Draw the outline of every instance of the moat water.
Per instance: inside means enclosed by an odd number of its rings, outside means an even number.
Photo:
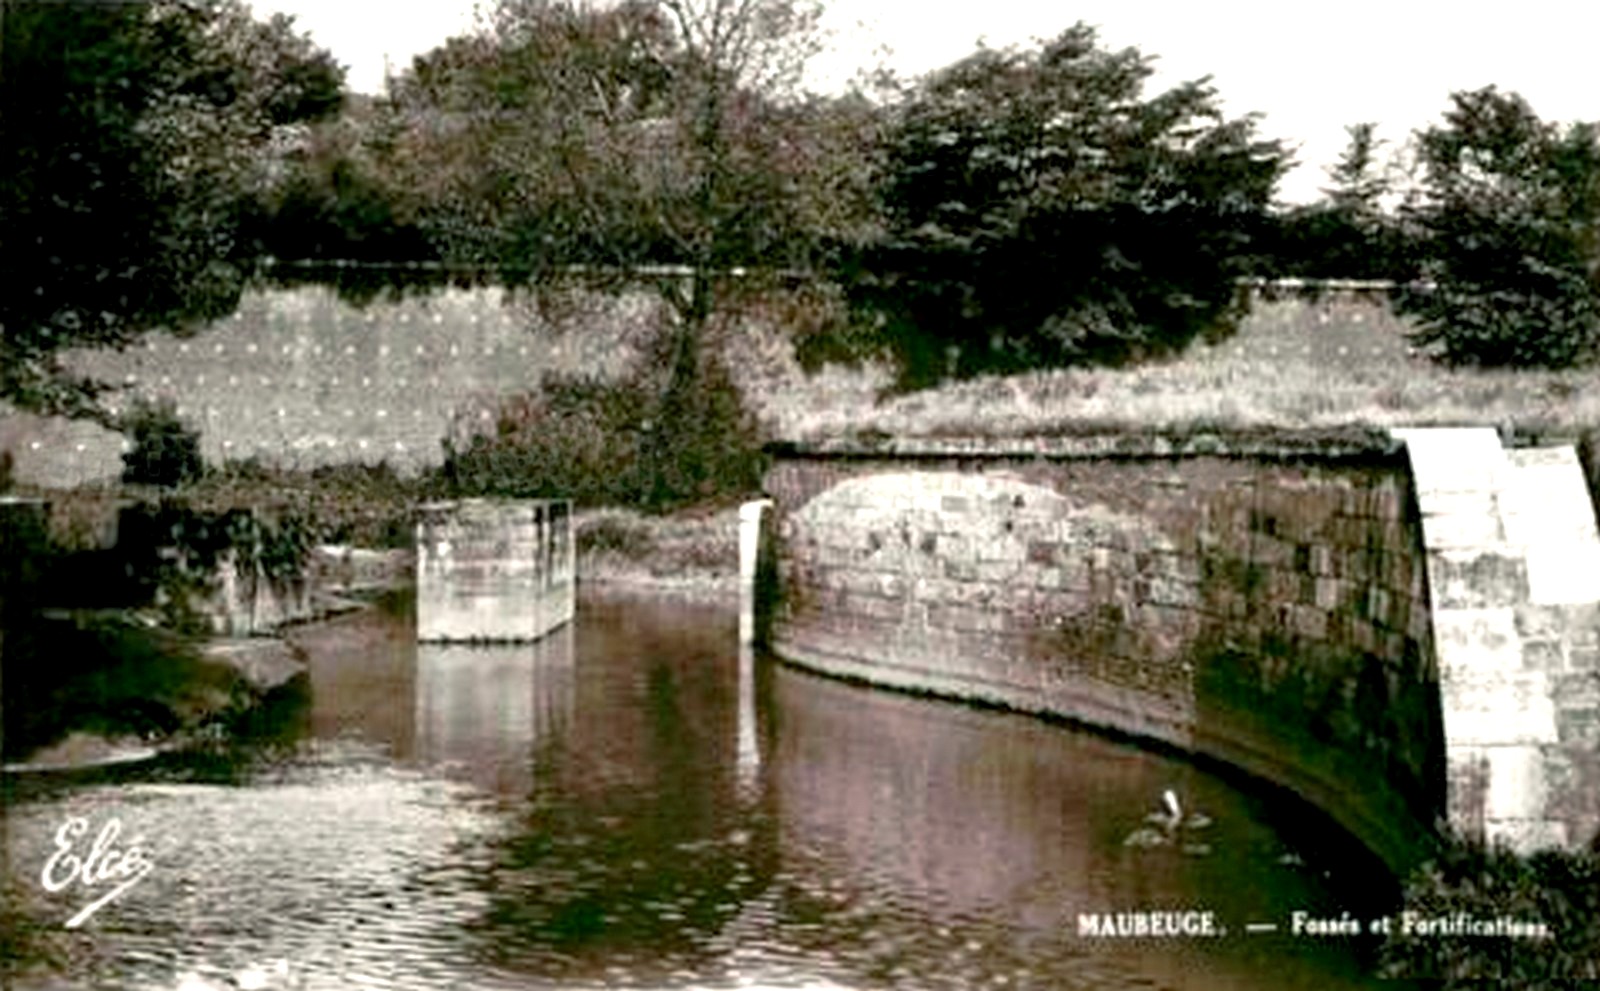
[[[289,987],[310,989],[741,988],[1337,989],[1372,986],[1374,940],[1292,933],[1293,917],[1372,919],[1389,910],[1393,883],[1351,851],[1320,818],[1281,796],[1176,759],[1035,719],[829,681],[738,652],[733,611],[657,600],[583,598],[575,624],[532,648],[419,647],[405,607],[357,614],[297,632],[311,673],[262,718],[260,741],[227,759],[168,761],[99,778],[8,781],[4,821],[8,906],[3,965],[7,988],[166,989]],[[1215,934],[1140,938],[1088,934],[1086,916],[1114,927],[1148,913]],[[63,923],[119,884],[132,847],[150,867],[73,929]],[[1176,829],[1147,821],[1170,789],[1190,821]],[[110,821],[120,830],[76,878],[65,856],[88,857]],[[83,826],[63,855],[60,828],[76,818]]]

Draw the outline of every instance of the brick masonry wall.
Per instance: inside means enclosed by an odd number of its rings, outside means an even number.
[[[780,600],[773,621],[773,648],[785,659],[840,675],[1065,717],[1216,758],[1293,789],[1326,810],[1391,863],[1406,863],[1444,805],[1443,742],[1420,531],[1405,464],[1391,446],[1325,458],[1244,456],[1222,449],[1182,456],[1103,456],[1089,443],[1076,453],[950,448],[882,456],[869,451],[791,452],[775,461],[767,489],[776,500]]]

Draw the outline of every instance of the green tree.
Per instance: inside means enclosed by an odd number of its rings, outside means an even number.
[[[1275,266],[1279,274],[1321,278],[1413,280],[1418,275],[1399,220],[1387,210],[1383,200],[1396,192],[1394,160],[1380,160],[1379,150],[1384,143],[1376,137],[1376,125],[1369,122],[1347,126],[1350,139],[1338,162],[1327,170],[1332,185],[1322,188],[1323,198],[1315,203],[1289,210],[1282,219],[1281,244]]]
[[[1443,123],[1418,132],[1418,154],[1422,171],[1422,195],[1405,212],[1420,234],[1418,250],[1433,290],[1407,293],[1400,306],[1421,324],[1413,339],[1435,349],[1443,360],[1455,365],[1566,367],[1594,360],[1600,353],[1600,127],[1591,122],[1563,127],[1540,120],[1521,97],[1491,88],[1453,94]]]
[[[251,253],[272,259],[270,274],[278,284],[314,283],[333,286],[343,297],[360,305],[386,291],[393,294],[433,288],[447,280],[438,267],[439,255],[427,239],[405,189],[388,161],[394,140],[394,115],[371,97],[351,93],[339,115],[317,121],[304,129],[303,138],[282,157],[274,182],[251,204],[241,225],[240,237]]]
[[[1150,61],[1132,48],[1113,53],[1097,46],[1094,30],[1080,23],[1032,51],[982,49],[923,80],[898,107],[887,138],[880,192],[886,235],[852,260],[851,297],[876,327],[873,339],[901,362],[901,388],[924,387],[942,378],[1091,362],[1122,362],[1181,348],[1197,335],[1224,330],[1236,313],[1234,279],[1249,270],[1252,252],[1266,231],[1266,208],[1288,157],[1277,143],[1256,139],[1254,118],[1224,120],[1213,90],[1201,79],[1144,100]]]
[[[258,23],[237,0],[153,0],[147,3],[69,2],[7,2],[0,25],[0,240],[8,291],[0,297],[0,396],[25,408],[108,419],[95,402],[96,383],[69,379],[57,358],[66,347],[122,347],[154,328],[182,330],[230,311],[255,261],[236,237],[242,206],[272,180],[271,163],[294,122],[331,113],[341,100],[342,70],[281,17]]]
[[[444,255],[453,261],[491,265],[508,284],[566,281],[574,265],[587,266],[600,286],[651,284],[669,305],[666,390],[640,442],[651,502],[671,501],[674,478],[699,479],[715,468],[685,462],[704,446],[675,443],[701,419],[709,338],[731,299],[762,286],[761,273],[809,266],[837,227],[849,226],[851,194],[866,190],[833,156],[845,127],[818,127],[835,118],[835,102],[813,99],[799,89],[805,63],[819,47],[818,7],[803,0],[639,0],[601,9],[554,0],[502,0],[480,33],[451,41],[417,61],[391,88],[391,100],[404,123],[394,161],[403,173],[414,176],[419,216]]]

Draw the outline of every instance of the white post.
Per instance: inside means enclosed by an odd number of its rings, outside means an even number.
[[[739,514],[740,597],[739,644],[747,644],[753,641],[755,633],[755,589],[763,514],[772,504],[771,500],[763,499],[741,504]]]

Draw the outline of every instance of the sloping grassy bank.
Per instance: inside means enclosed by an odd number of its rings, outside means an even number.
[[[1011,436],[1042,433],[1269,427],[1286,430],[1343,426],[1487,425],[1546,435],[1600,431],[1600,368],[1555,372],[1445,368],[1407,343],[1408,325],[1379,303],[1334,300],[1320,303],[1284,301],[1258,303],[1235,337],[1214,345],[1198,344],[1179,357],[1123,369],[1072,369],[983,378],[874,403],[863,383],[887,384],[882,370],[865,369],[851,378],[800,380],[766,392],[779,435],[796,441],[861,431],[901,436]]]
[[[737,505],[695,508],[666,516],[651,516],[629,510],[608,509],[580,513],[575,522],[578,553],[577,568],[580,583],[612,592],[630,590],[669,594],[695,599],[736,601],[738,593]]]

